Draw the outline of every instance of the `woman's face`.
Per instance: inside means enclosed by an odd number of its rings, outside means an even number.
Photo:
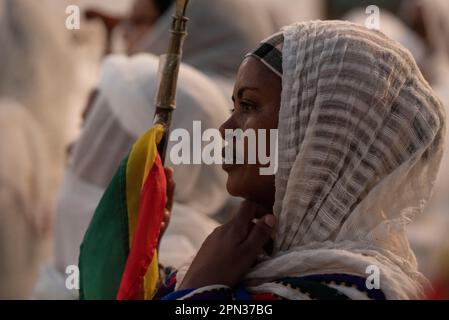
[[[267,129],[266,141],[257,141],[257,151],[261,143],[266,143],[267,157],[269,150],[269,129],[277,129],[280,104],[282,83],[280,78],[257,59],[250,57],[244,60],[239,69],[232,98],[234,103],[234,108],[230,117],[226,122],[221,125],[220,129],[223,139],[225,136],[225,129],[241,129],[244,131],[248,129],[254,129],[257,137],[258,130],[263,129]],[[270,209],[274,203],[274,196],[275,192],[274,181],[274,175],[261,175],[258,169],[269,165],[261,165],[258,160],[256,164],[248,164],[247,144],[248,140],[245,140],[244,164],[239,164],[223,165],[223,169],[228,173],[227,190],[231,195],[241,197],[260,204]]]

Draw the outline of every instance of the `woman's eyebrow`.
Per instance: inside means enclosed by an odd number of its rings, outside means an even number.
[[[238,98],[241,98],[244,92],[248,90],[254,91],[258,91],[258,88],[254,87],[247,86],[239,88],[239,89],[237,94]]]
[[[246,90],[257,91],[258,91],[258,88],[254,87],[247,86],[243,87],[240,87],[237,93],[237,97],[240,98],[241,98],[243,94]],[[233,94],[231,97],[231,100],[235,102],[235,97]]]

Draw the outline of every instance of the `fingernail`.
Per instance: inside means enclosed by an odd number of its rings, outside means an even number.
[[[276,222],[276,217],[275,219],[274,215],[268,215],[264,217],[264,223],[271,228],[274,227],[274,226]]]

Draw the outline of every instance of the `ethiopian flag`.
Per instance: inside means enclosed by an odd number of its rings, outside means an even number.
[[[81,245],[79,261],[80,277],[80,299],[151,299],[155,292],[159,277],[157,254],[157,248],[161,224],[163,220],[166,201],[166,181],[164,169],[157,150],[157,145],[163,136],[164,128],[160,125],[156,125],[144,134],[133,146],[129,154],[125,157],[105,192],[95,212]]]

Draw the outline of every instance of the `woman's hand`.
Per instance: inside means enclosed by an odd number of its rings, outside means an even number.
[[[262,253],[264,245],[269,241],[276,221],[274,216],[265,209],[258,205],[244,200],[237,214],[227,223],[215,229],[208,237],[203,244],[191,265],[179,289],[197,288],[215,284],[226,285],[232,287],[240,283],[246,274],[256,261],[257,257]]]
[[[159,244],[160,244],[162,237],[166,230],[168,226],[170,221],[173,204],[174,193],[176,185],[173,178],[173,169],[168,167],[167,167],[163,169],[165,172],[167,185],[166,190],[166,205],[164,213],[164,219],[161,224],[159,239]]]

